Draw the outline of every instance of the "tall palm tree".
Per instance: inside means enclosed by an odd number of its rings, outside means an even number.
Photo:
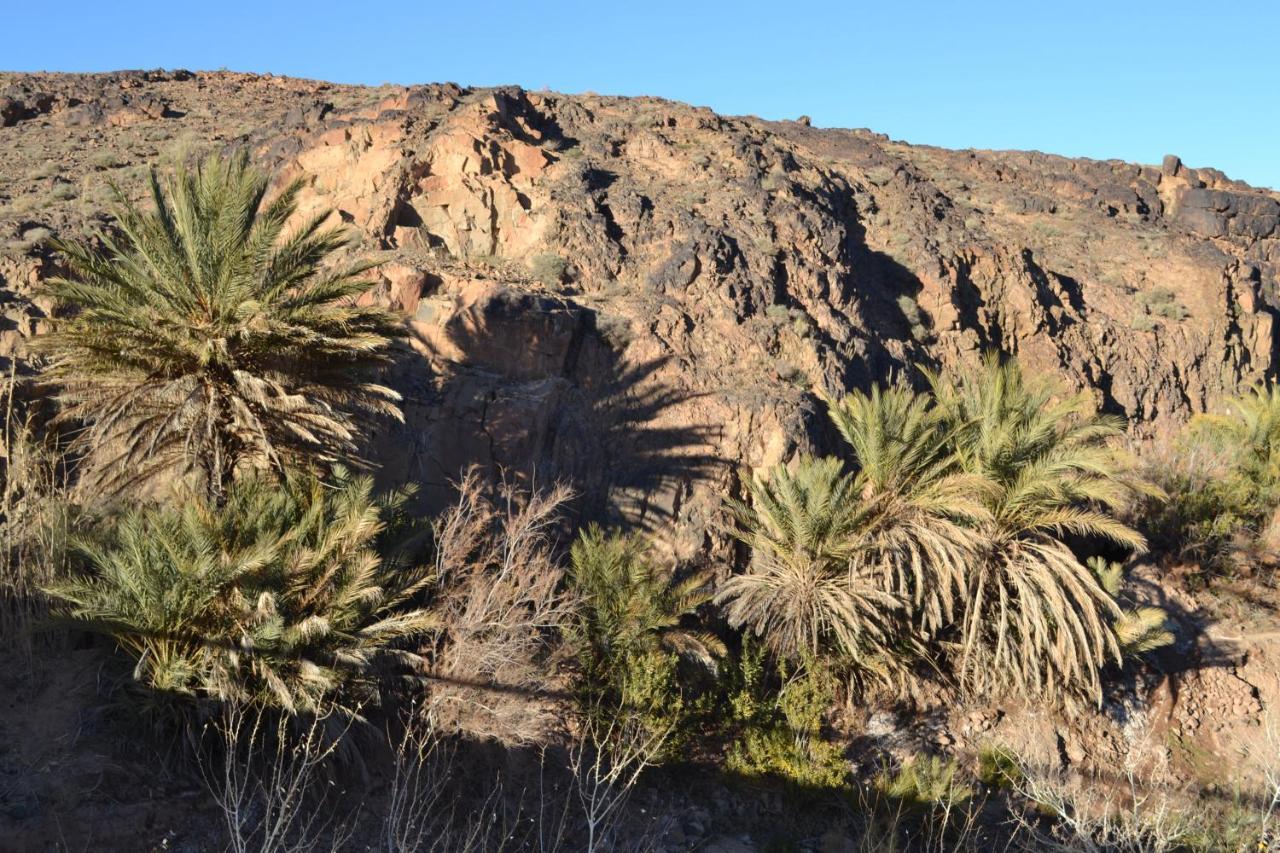
[[[389,340],[401,333],[401,325],[388,311],[354,304],[367,285],[360,277],[369,264],[325,265],[345,241],[341,228],[324,226],[328,214],[312,216],[288,230],[302,182],[293,182],[267,203],[268,178],[251,167],[244,151],[229,158],[211,156],[193,170],[181,170],[163,187],[153,171],[150,182],[152,209],[145,211],[117,194],[116,233],[101,235],[102,251],[80,244],[62,244],[72,275],[49,281],[44,290],[71,310],[39,344],[52,356],[48,375],[60,388],[61,418],[85,425],[76,442],[86,461],[87,482],[112,493],[159,476],[192,476],[210,498],[220,503],[233,476],[250,468],[283,471],[286,464],[328,459],[356,450],[357,415],[399,414],[396,392],[358,377],[362,370],[387,362]]]
[[[311,475],[293,475],[281,485],[255,477],[231,485],[224,506],[197,499],[177,508],[161,506],[136,509],[126,516],[108,539],[77,543],[94,573],[53,586],[49,591],[79,625],[110,635],[136,660],[134,679],[162,695],[225,701],[247,701],[295,713],[317,711],[333,703],[351,710],[378,698],[381,671],[406,673],[422,662],[400,643],[434,630],[439,620],[415,601],[433,579],[431,572],[379,554],[379,541],[397,505],[373,499],[371,479],[340,477],[327,485]]]
[[[1015,359],[1003,362],[990,353],[978,370],[953,379],[930,375],[938,410],[961,469],[990,483],[985,498],[990,517],[977,527],[983,546],[968,574],[959,644],[960,678],[973,689],[1011,690],[1037,696],[1060,693],[1084,694],[1100,701],[1102,667],[1121,656],[1114,625],[1122,612],[1092,571],[1078,559],[1063,539],[1068,536],[1101,538],[1138,552],[1145,549],[1144,537],[1117,519],[1117,511],[1136,493],[1152,488],[1128,474],[1130,468],[1113,446],[1124,431],[1123,420],[1100,415],[1085,393],[1063,394],[1050,378],[1026,376]]]

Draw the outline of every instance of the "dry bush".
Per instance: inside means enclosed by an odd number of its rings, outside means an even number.
[[[633,715],[619,715],[604,723],[599,714],[587,718],[566,751],[541,749],[532,768],[535,778],[505,781],[497,771],[479,772],[461,758],[466,743],[442,734],[426,715],[412,712],[396,742],[392,778],[385,798],[375,804],[380,816],[380,834],[373,848],[388,853],[468,853],[499,850],[552,852],[565,851],[641,851],[653,848],[654,821],[636,823],[626,805],[641,775],[660,755],[670,731],[656,732]]]
[[[1280,850],[1274,819],[1280,799],[1280,740],[1268,726],[1270,769],[1264,772],[1265,790],[1252,792],[1237,790],[1236,802],[1217,802],[1204,798],[1199,784],[1177,782],[1168,765],[1168,750],[1157,734],[1145,724],[1136,731],[1119,772],[1119,783],[1093,777],[1070,777],[1058,772],[1045,772],[1022,766],[1009,780],[1009,788],[1032,808],[1012,815],[1017,829],[1018,850],[1092,853],[1171,853],[1175,851]]]
[[[1173,791],[1164,787],[1147,787],[1132,768],[1126,768],[1126,786],[1121,791],[1098,785],[1067,784],[1063,780],[1028,774],[1014,786],[1017,792],[1035,805],[1037,812],[1049,820],[1039,820],[1024,814],[1016,815],[1022,834],[1021,850],[1102,853],[1168,853],[1188,849],[1198,827],[1185,807],[1179,808]]]
[[[297,853],[325,849],[342,850],[350,836],[352,822],[325,800],[331,763],[353,721],[349,716],[343,717],[343,728],[333,732],[329,715],[321,712],[299,726],[284,716],[255,706],[230,703],[206,730],[215,758],[202,762],[199,769],[223,816],[229,850],[235,853]]]
[[[665,743],[674,733],[674,726],[660,728],[634,714],[620,713],[603,718],[601,713],[586,714],[582,731],[570,748],[568,765],[577,806],[577,838],[574,849],[589,851],[641,850],[649,847],[644,829],[624,832],[626,805],[643,772],[658,761],[664,750]]]
[[[47,616],[48,602],[43,589],[65,574],[67,559],[66,539],[75,517],[68,497],[70,485],[67,469],[57,448],[41,438],[33,415],[14,398],[19,385],[13,365],[0,395],[4,416],[4,479],[0,507],[0,534],[3,538],[3,562],[0,566],[0,641],[10,653],[18,653],[29,665],[32,661],[33,643],[38,635],[31,630]]]
[[[389,853],[425,853],[429,851],[447,851],[461,853],[499,849],[518,834],[519,812],[511,820],[505,806],[505,791],[497,777],[479,802],[464,802],[461,786],[463,772],[457,765],[457,744],[442,738],[426,716],[411,710],[395,746],[391,779],[385,799],[379,805],[382,817],[376,849]]]
[[[555,726],[556,704],[547,688],[553,677],[557,637],[571,615],[571,602],[560,591],[563,569],[555,559],[553,535],[571,491],[562,486],[528,495],[505,485],[492,497],[485,494],[478,476],[472,471],[461,480],[457,501],[436,523],[437,614],[442,628],[431,658],[428,713],[436,726],[512,745],[543,740]]]

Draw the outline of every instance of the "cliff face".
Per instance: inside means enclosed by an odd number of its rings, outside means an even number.
[[[38,244],[44,228],[71,237],[101,208],[107,178],[135,192],[146,162],[175,160],[200,147],[247,144],[283,179],[305,177],[307,209],[332,208],[364,238],[355,250],[385,260],[373,297],[407,313],[414,338],[393,378],[406,397],[406,425],[380,429],[373,444],[388,481],[418,480],[433,504],[464,465],[475,463],[538,480],[571,479],[588,508],[663,528],[674,550],[687,555],[716,546],[719,505],[748,471],[833,446],[815,393],[862,386],[918,364],[951,368],[998,348],[1096,393],[1101,404],[1152,431],[1275,371],[1280,197],[1168,158],[1158,167],[1011,152],[954,151],[895,143],[878,134],[736,118],[666,101],[435,86],[365,89],[277,78],[182,73],[0,77],[0,238],[9,244],[0,260],[9,329],[0,338],[5,355],[21,348],[42,313],[23,296],[55,263]]]

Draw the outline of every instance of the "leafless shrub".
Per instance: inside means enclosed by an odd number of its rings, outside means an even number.
[[[1047,828],[1024,815],[1016,816],[1024,833],[1023,849],[1029,851],[1053,851],[1089,853],[1165,853],[1185,849],[1184,842],[1196,828],[1188,812],[1177,807],[1171,791],[1163,788],[1146,789],[1133,771],[1126,772],[1127,786],[1123,791],[1100,790],[1095,787],[1062,785],[1044,778],[1029,776],[1017,786],[1018,792],[1034,803],[1040,812],[1048,815],[1050,822]]]
[[[427,717],[412,712],[396,744],[392,775],[386,798],[381,804],[382,816],[379,849],[387,853],[419,853],[436,852],[463,853],[501,849],[514,835],[511,824],[520,822],[504,820],[503,787],[497,779],[480,802],[463,804],[459,784],[456,745],[442,740]]]
[[[554,724],[554,703],[546,691],[557,629],[565,623],[570,611],[569,602],[559,590],[563,569],[554,559],[551,535],[570,490],[562,486],[528,495],[505,486],[494,499],[485,495],[474,471],[463,478],[456,503],[436,524],[437,611],[443,628],[431,662],[432,685],[427,710],[436,726],[510,744],[542,740]]]
[[[210,726],[212,752],[218,757],[201,763],[200,769],[224,819],[231,853],[304,853],[321,849],[340,850],[350,837],[353,816],[322,805],[329,791],[328,778],[334,756],[352,724],[352,717],[343,717],[341,727],[335,731],[327,714],[314,715],[299,727],[297,719],[248,705],[230,704]]]
[[[908,850],[924,853],[954,853],[989,850],[980,833],[980,809],[971,804],[960,804],[948,799],[939,803],[937,812],[922,819],[912,814],[906,805],[900,802],[890,804],[882,801],[877,794],[867,794],[864,790],[859,797],[859,809],[867,818],[849,849],[858,853],[897,853]]]
[[[579,815],[582,849],[591,853],[604,850],[642,849],[643,837],[652,835],[642,832],[629,839],[620,838],[626,804],[643,772],[655,763],[668,739],[673,733],[673,726],[656,727],[633,714],[604,715],[590,714],[585,717],[582,734],[570,747],[568,764]]]
[[[44,591],[65,570],[67,534],[73,519],[69,494],[69,476],[59,452],[40,436],[35,417],[16,399],[20,383],[16,374],[16,362],[11,362],[10,371],[0,393],[0,405],[3,411],[3,491],[0,495],[0,530],[4,551],[0,569],[0,643],[32,664],[33,626],[47,614],[47,600]]]
[[[1049,820],[1039,820],[1024,813],[1013,815],[1020,832],[1021,849],[1029,851],[1078,851],[1082,853],[1169,853],[1183,849],[1199,829],[1197,813],[1186,805],[1184,793],[1167,784],[1167,751],[1152,748],[1152,731],[1144,725],[1132,736],[1121,773],[1124,784],[1116,786],[1090,779],[1068,779],[1054,774],[1023,767],[1012,781],[1011,789],[1032,804],[1035,812]],[[1154,754],[1155,766],[1142,767]]]
[[[397,741],[393,775],[385,800],[378,802],[382,815],[379,849],[388,853],[468,853],[496,850],[553,852],[568,851],[641,851],[652,848],[653,826],[634,826],[626,805],[642,773],[656,761],[670,732],[659,732],[630,715],[613,717],[607,722],[598,714],[588,717],[566,751],[544,748],[538,754],[537,779],[531,784],[507,786],[497,773],[477,783],[475,770],[463,770],[459,763],[459,743],[442,737],[426,715],[414,715]],[[464,781],[480,789],[474,793],[464,790]]]

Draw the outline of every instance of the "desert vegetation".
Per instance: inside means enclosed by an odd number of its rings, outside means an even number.
[[[1262,386],[1193,421],[1164,448],[1133,449],[1124,421],[1100,413],[1094,399],[994,352],[968,371],[927,372],[821,399],[840,448],[744,476],[740,498],[726,502],[720,531],[736,543],[736,556],[685,565],[663,557],[654,531],[604,528],[584,518],[568,483],[535,488],[454,471],[452,506],[432,519],[415,515],[406,493],[381,493],[362,469],[361,432],[378,417],[398,417],[398,396],[378,380],[402,334],[399,317],[356,300],[370,286],[327,212],[299,221],[296,183],[275,190],[243,153],[152,177],[149,207],[120,198],[109,229],[90,243],[54,243],[69,271],[46,286],[60,313],[39,344],[57,411],[46,422],[14,412],[16,376],[8,381],[6,427],[4,641],[13,648],[39,635],[54,658],[71,643],[99,643],[115,661],[113,697],[162,762],[199,773],[229,850],[602,850],[681,849],[661,810],[633,807],[648,781],[681,766],[724,775],[787,797],[797,822],[837,815],[842,849],[1212,850],[1273,843],[1271,817],[1280,794],[1276,779],[1262,806],[1222,815],[1142,780],[1149,768],[1126,768],[1125,784],[1100,796],[994,745],[977,755],[852,758],[853,745],[877,708],[910,713],[931,703],[1027,703],[1067,717],[1091,713],[1139,683],[1152,655],[1175,641],[1170,612],[1134,597],[1125,576],[1140,558],[1164,566],[1194,562],[1197,585],[1256,574],[1273,559],[1280,492],[1280,391]],[[541,255],[531,273],[549,285],[565,275],[566,261]],[[1164,299],[1146,312],[1172,320]]]

